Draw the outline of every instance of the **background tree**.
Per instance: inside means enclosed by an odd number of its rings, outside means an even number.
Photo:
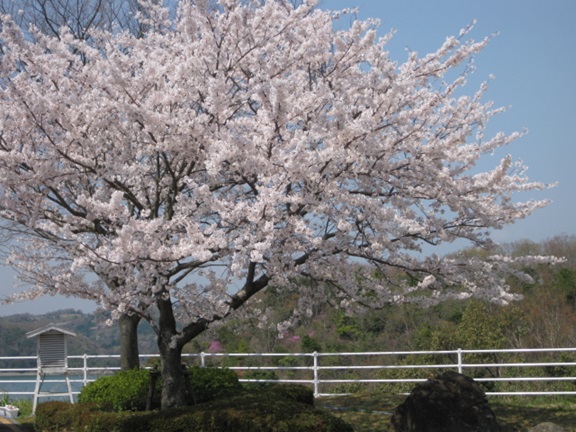
[[[116,317],[133,313],[150,322],[157,334],[163,374],[162,407],[185,404],[180,365],[182,347],[214,322],[227,318],[269,285],[288,286],[301,275],[324,284],[299,284],[295,317],[310,315],[315,302],[325,301],[327,291],[344,305],[364,304],[379,307],[408,301],[428,305],[450,298],[480,297],[503,303],[514,299],[503,278],[517,260],[549,260],[535,257],[513,259],[499,254],[485,257],[420,258],[423,245],[436,245],[462,238],[488,249],[491,231],[528,215],[546,202],[512,200],[514,192],[546,188],[542,184],[528,182],[522,166],[507,155],[492,171],[477,172],[475,164],[483,155],[514,140],[520,134],[484,136],[486,123],[498,110],[482,100],[485,84],[472,97],[460,95],[471,67],[468,60],[489,42],[465,40],[469,30],[448,39],[437,51],[422,57],[412,52],[402,65],[391,60],[384,48],[391,35],[376,39],[376,21],[354,21],[348,30],[334,31],[335,13],[318,10],[311,1],[297,7],[278,1],[254,2],[225,1],[182,3],[172,21],[168,11],[150,3],[138,22],[150,30],[143,36],[94,28],[89,38],[79,39],[64,26],[55,37],[31,29],[29,38],[6,16],[2,17],[0,80],[0,216],[30,231],[10,260],[33,285],[30,297],[51,293],[95,298]]]
[[[0,0],[0,11],[14,17],[21,28],[26,32],[31,26],[43,34],[59,38],[63,28],[77,40],[90,41],[93,30],[122,31],[128,31],[137,36],[143,36],[145,30],[135,18],[137,12],[141,9],[138,0]],[[141,318],[138,314],[127,313],[120,316],[118,320],[120,329],[121,349],[121,369],[139,368],[139,355],[137,329]],[[22,234],[22,227],[14,223],[3,227],[1,236],[8,236],[12,239]],[[98,297],[90,295],[83,298],[97,301]],[[31,235],[28,226],[24,231],[23,236]],[[56,241],[52,246],[53,250],[58,248],[60,242]],[[3,243],[9,245],[8,250],[14,246],[7,242]],[[45,289],[56,291],[52,286]]]

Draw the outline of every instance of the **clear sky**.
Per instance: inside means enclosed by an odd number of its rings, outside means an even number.
[[[392,29],[397,31],[388,48],[393,58],[401,63],[406,57],[406,49],[416,51],[423,55],[438,48],[448,35],[456,35],[476,18],[477,22],[470,37],[478,40],[497,33],[488,47],[476,57],[476,72],[470,82],[469,94],[475,92],[479,82],[488,80],[491,73],[496,77],[490,81],[487,99],[493,100],[497,106],[508,106],[509,110],[494,119],[490,130],[507,132],[528,130],[528,134],[504,150],[529,165],[528,174],[531,180],[559,184],[553,189],[518,197],[522,199],[549,199],[553,201],[547,208],[494,234],[495,241],[506,242],[528,239],[538,242],[555,236],[576,234],[576,134],[572,129],[576,124],[576,2],[572,0],[349,0],[321,0],[320,7],[330,9],[359,7],[358,18],[376,17],[380,19],[382,35]],[[72,299],[48,297],[37,301],[8,306],[0,305],[0,315],[28,312],[41,313],[69,307],[89,311],[95,308],[94,303]],[[0,298],[13,290],[13,274],[10,269],[0,268]],[[495,164],[502,154],[496,154],[493,161],[486,161],[487,167]]]

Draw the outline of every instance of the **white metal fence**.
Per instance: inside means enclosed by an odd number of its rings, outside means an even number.
[[[576,395],[576,348],[543,348],[533,349],[467,350],[463,349],[439,351],[308,353],[213,353],[183,354],[183,361],[191,365],[225,367],[236,371],[242,383],[264,383],[275,382],[304,384],[312,387],[316,397],[351,393],[370,387],[376,390],[392,393],[406,393],[417,383],[425,380],[446,370],[454,370],[470,376],[485,386],[487,395]],[[5,395],[13,400],[33,396],[36,379],[36,356],[21,357],[0,357],[0,396]],[[119,370],[120,355],[91,355],[85,354],[78,356],[68,356],[69,375],[73,388],[73,393],[77,395],[83,386],[101,376]],[[143,366],[149,366],[158,361],[158,355],[141,355]],[[64,383],[63,377],[47,377],[43,383],[58,386]]]

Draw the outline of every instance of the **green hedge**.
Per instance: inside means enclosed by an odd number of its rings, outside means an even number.
[[[189,407],[151,412],[97,412],[94,404],[72,404],[60,402],[47,402],[39,405],[36,414],[36,432],[129,432],[133,431],[146,432],[226,432],[230,431],[241,432],[353,432],[352,428],[339,418],[332,416],[329,412],[317,409],[310,405],[298,402],[299,398],[309,399],[310,389],[298,389],[299,386],[287,386],[283,389],[280,385],[257,392],[239,391],[234,395]]]
[[[243,379],[269,380],[278,380],[277,374],[272,370],[249,370],[243,375]],[[274,385],[276,383],[264,382],[243,382],[242,386],[247,389],[260,389]]]
[[[188,369],[192,393],[190,403],[202,403],[224,395],[232,393],[242,387],[235,372],[229,369],[224,368],[202,367],[195,366]]]
[[[267,387],[262,390],[263,395],[269,394],[274,395],[278,395],[285,398],[301,403],[312,406],[314,406],[314,395],[313,390],[309,388],[302,385],[292,384],[272,384],[272,386]]]
[[[136,370],[120,371],[110,376],[102,377],[84,387],[79,396],[79,402],[89,402],[96,403],[102,410],[117,411],[141,411],[145,409],[149,391],[150,372],[144,369]],[[188,371],[192,392],[189,398],[190,403],[202,403],[241,388],[237,375],[230,369],[191,367]],[[159,379],[156,384],[153,406],[160,406],[161,380]]]
[[[72,404],[68,402],[56,401],[51,401],[40,403],[37,408],[35,414],[35,428],[36,432],[58,432],[82,430],[83,425],[91,422],[94,417],[102,414],[97,404],[93,403],[84,403]]]
[[[141,411],[145,409],[149,390],[150,374],[148,370],[142,369],[135,369],[116,372],[114,375],[101,377],[95,381],[88,384],[81,390],[79,397],[79,402],[91,402],[97,404],[102,410],[123,411]],[[160,394],[159,381],[156,393],[156,395]]]

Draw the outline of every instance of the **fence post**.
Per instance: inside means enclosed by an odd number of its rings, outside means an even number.
[[[83,356],[83,386],[86,386],[88,382],[88,355],[85,353]]]
[[[201,363],[201,367],[205,367],[205,353],[203,352],[200,353]]]
[[[314,397],[318,397],[319,395],[319,386],[318,371],[319,373],[318,366],[318,352],[314,350],[313,355],[313,362],[314,382]]]
[[[458,372],[461,373],[463,372],[462,353],[462,349],[460,348],[459,347],[457,352],[458,362]]]

